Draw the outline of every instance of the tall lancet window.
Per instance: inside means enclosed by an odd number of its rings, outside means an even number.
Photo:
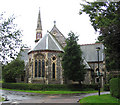
[[[41,77],[41,61],[39,59],[39,72],[38,76]]]
[[[35,77],[37,77],[37,60],[35,60]]]
[[[53,56],[52,59],[52,78],[55,79],[56,79],[56,56]]]
[[[43,59],[42,61],[42,77],[46,76],[45,75],[45,63]]]
[[[53,72],[53,79],[55,79],[55,64],[54,62],[52,66]]]
[[[33,77],[33,63],[32,65],[32,79]]]

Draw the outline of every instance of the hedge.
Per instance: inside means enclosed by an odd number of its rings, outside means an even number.
[[[114,78],[110,80],[110,93],[112,96],[120,99],[120,78]]]
[[[49,90],[64,90],[62,89],[66,90],[68,88],[64,85],[51,85],[53,84],[49,85],[35,84],[21,83],[3,83],[2,86],[4,88],[12,89],[25,90],[42,90],[40,91],[44,90],[48,91]]]
[[[104,91],[110,91],[109,84],[104,84]]]
[[[46,85],[40,84],[34,84],[30,83],[32,84],[28,83],[3,83],[2,86],[4,88],[12,89],[25,90],[37,90],[44,91],[42,90],[47,91],[49,91],[54,90],[52,91],[63,90],[72,90],[70,91],[84,90],[86,89],[91,90],[92,89],[93,90],[97,90],[97,85],[93,84],[94,85],[80,85],[76,84],[78,85],[72,85],[74,84],[70,85],[62,84],[64,85],[56,84],[50,84]]]

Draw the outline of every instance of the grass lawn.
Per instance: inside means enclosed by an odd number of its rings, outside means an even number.
[[[106,104],[108,103],[112,104],[113,102],[113,105],[119,105],[117,103],[119,103],[119,104],[120,105],[120,99],[118,101],[118,99],[113,97],[109,94],[107,94],[103,95],[98,96],[98,95],[93,96],[89,96],[82,99],[80,101],[81,104],[83,105],[87,103],[90,103],[88,105],[98,105],[102,103],[103,103],[107,105],[109,105],[109,104]],[[82,103],[83,103],[84,104],[82,104]],[[94,103],[95,104],[93,104],[93,103]],[[97,104],[97,103],[98,103],[99,104]],[[102,104],[102,105],[103,105],[104,104]]]
[[[46,94],[67,94],[80,93],[94,93],[99,92],[95,90],[89,91],[41,91],[27,90],[19,90],[13,89],[9,89],[1,88],[4,90],[16,91],[27,92],[35,93]]]

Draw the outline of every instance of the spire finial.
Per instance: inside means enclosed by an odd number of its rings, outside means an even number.
[[[54,21],[54,26],[56,26],[56,21]]]

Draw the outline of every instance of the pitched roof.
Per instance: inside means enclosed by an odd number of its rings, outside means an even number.
[[[63,52],[64,51],[60,45],[54,37],[48,32],[47,33],[42,39],[40,39],[33,49],[30,51],[28,52],[35,51],[45,50],[56,51],[62,51]]]
[[[85,69],[91,69],[91,68],[85,59],[83,57],[83,64],[85,65]]]
[[[54,36],[57,41],[58,39],[58,41],[62,47],[65,47],[66,45],[66,41],[65,43],[66,38],[65,37],[59,30],[56,26],[55,24],[50,32],[52,35],[53,33],[53,37]]]
[[[92,44],[89,44],[81,45],[81,49],[83,53],[82,55],[84,59],[85,58],[86,61],[89,62],[97,62],[98,61],[97,54],[96,47],[100,47],[99,56],[99,61],[103,61],[105,57],[104,52],[104,45],[101,43],[96,43]]]

